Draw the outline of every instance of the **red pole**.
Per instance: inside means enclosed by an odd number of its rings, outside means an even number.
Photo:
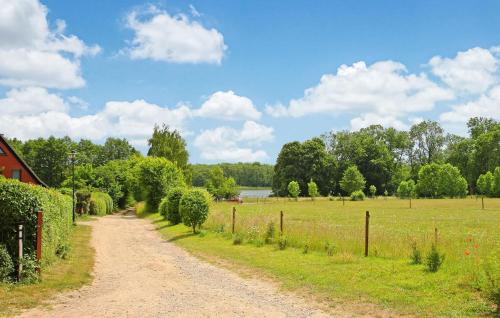
[[[38,265],[37,270],[38,274],[40,274],[41,270],[42,249],[42,239],[43,219],[43,212],[38,210],[37,214],[36,245],[36,257]]]

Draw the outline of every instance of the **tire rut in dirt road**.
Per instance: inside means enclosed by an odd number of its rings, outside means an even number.
[[[92,243],[96,251],[95,278],[92,284],[75,291],[60,295],[52,301],[50,309],[38,308],[23,313],[20,317],[329,317],[327,313],[312,307],[299,297],[280,293],[276,287],[269,283],[253,279],[244,279],[225,269],[219,268],[197,259],[172,243],[162,240],[152,224],[131,214],[105,216],[89,223],[93,228]],[[349,317],[354,316],[346,313],[338,313],[335,317]]]

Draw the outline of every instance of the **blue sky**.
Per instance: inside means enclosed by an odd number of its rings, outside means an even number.
[[[116,1],[0,0],[0,36],[0,119],[0,132],[24,139],[51,135],[87,138],[101,142],[108,136],[129,138],[142,151],[153,124],[163,122],[182,131],[188,143],[192,162],[249,161],[273,162],[283,143],[311,138],[329,130],[353,130],[376,123],[403,129],[423,119],[437,119],[450,132],[466,134],[465,119],[470,116],[485,115],[500,119],[500,83],[498,76],[500,23],[496,15],[500,10],[499,1],[316,1],[155,1]]]

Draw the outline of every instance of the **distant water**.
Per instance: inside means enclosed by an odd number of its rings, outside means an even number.
[[[268,189],[261,189],[257,190],[241,190],[240,195],[240,197],[245,198],[261,198],[268,197],[272,194],[272,190]]]

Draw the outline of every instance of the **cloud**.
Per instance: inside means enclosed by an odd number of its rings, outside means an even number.
[[[273,128],[262,125],[251,121],[246,121],[241,130],[223,126],[209,130],[205,130],[196,137],[194,144],[201,152],[201,157],[208,160],[221,160],[227,162],[250,162],[259,161],[268,158],[267,153],[263,150],[257,149],[253,149],[252,145],[259,145],[264,142],[268,142],[273,140]]]
[[[85,56],[93,56],[100,52],[100,47],[95,45],[90,47],[77,37],[73,35],[65,35],[65,22],[61,20],[57,21],[55,30],[51,30],[48,25],[47,18],[48,9],[37,0],[20,0],[16,1],[0,0],[0,55],[0,84],[8,86],[37,86],[62,89],[75,88],[84,86],[85,82],[80,73],[80,57]]]
[[[23,140],[40,137],[56,136],[61,137],[66,135],[76,139],[87,138],[94,140],[100,140],[111,136],[130,139],[141,145],[145,145],[153,130],[154,123],[165,123],[174,128],[183,131],[186,120],[191,117],[191,111],[186,105],[179,105],[173,109],[149,103],[143,100],[127,101],[110,101],[105,104],[104,108],[94,114],[78,117],[70,116],[70,109],[68,105],[78,103],[79,99],[70,98],[66,101],[60,96],[48,93],[44,88],[31,87],[20,89],[13,89],[7,92],[6,97],[0,100],[0,122],[1,132]]]
[[[190,20],[185,14],[171,15],[167,12],[152,6],[146,12],[132,11],[127,17],[126,22],[126,26],[134,31],[134,37],[131,42],[131,46],[123,50],[129,54],[132,59],[151,59],[156,61],[160,61],[178,63],[207,63],[220,64],[227,47],[224,42],[223,35],[217,30],[213,28],[209,29],[204,27],[199,21]]]
[[[444,58],[440,56],[433,57],[429,62],[433,73],[453,89],[459,92],[466,93],[483,93],[497,81],[496,72],[498,68],[498,62],[490,50],[478,47],[474,47],[464,52],[458,52],[454,58]],[[493,47],[492,52],[496,51]]]
[[[200,116],[209,118],[213,118],[227,120],[244,120],[248,119],[253,120],[257,120],[261,117],[261,113],[257,110],[249,98],[236,95],[233,91],[221,92],[223,91],[218,91],[210,96],[202,105],[196,113]]]
[[[306,90],[302,98],[290,100],[288,107],[279,104],[275,106],[266,106],[266,112],[272,116],[279,117],[286,116],[299,117],[316,113],[336,115],[343,113],[359,114],[361,112],[374,113],[380,116],[388,116],[399,117],[410,113],[428,111],[432,109],[437,102],[453,99],[455,95],[449,90],[443,89],[423,75],[408,74],[404,65],[393,61],[381,61],[368,66],[363,62],[357,62],[350,66],[344,65],[339,67],[336,74],[327,74],[322,76],[319,84]]]
[[[391,127],[395,128],[399,130],[403,130],[408,129],[408,125],[404,123],[400,120],[392,116],[383,116],[378,114],[370,113],[363,114],[359,117],[356,117],[350,120],[351,130],[355,131],[364,128],[368,127],[372,125],[381,125],[385,127]]]
[[[482,95],[476,100],[453,106],[451,111],[443,113],[439,117],[441,121],[448,123],[465,123],[469,118],[482,116],[483,117],[489,117],[500,121],[500,85],[494,87],[488,92]]]

